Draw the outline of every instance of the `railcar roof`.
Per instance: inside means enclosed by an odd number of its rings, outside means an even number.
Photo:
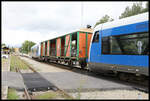
[[[43,42],[50,40],[51,40],[62,37],[66,35],[67,35],[78,32],[84,32],[93,33],[93,29],[89,28],[79,28],[81,29],[72,30],[74,31],[66,32],[68,33],[60,36],[57,36],[57,37],[46,40],[42,41]]]
[[[124,18],[122,19],[118,19],[111,22],[106,22],[108,23],[101,24],[95,27],[94,31],[97,31],[101,29],[101,28],[104,29],[109,29],[109,28],[121,26],[135,23],[146,21],[150,20],[149,19],[148,14],[149,16],[148,12],[146,13],[144,13],[129,17]]]
[[[37,43],[31,47],[31,49],[35,48],[41,44],[39,43]]]

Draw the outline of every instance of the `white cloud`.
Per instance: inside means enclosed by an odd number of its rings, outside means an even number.
[[[5,43],[12,46],[16,45],[20,45],[26,40],[30,40],[36,42],[38,42],[56,37],[71,31],[77,29],[81,27],[81,2],[2,2],[2,43]],[[97,21],[106,14],[110,16],[115,19],[119,19],[118,18],[127,6],[131,7],[134,2],[83,2],[83,25],[85,28],[87,24],[94,26]],[[144,7],[145,3],[144,1],[143,5]]]
[[[15,46],[13,45],[21,46],[22,43],[26,40],[32,41],[36,43],[46,40],[48,40],[50,38],[55,38],[53,37],[58,36],[57,33],[58,32],[52,32],[48,34],[43,34],[39,32],[32,32],[21,30],[2,30],[2,42],[9,45],[10,46]]]

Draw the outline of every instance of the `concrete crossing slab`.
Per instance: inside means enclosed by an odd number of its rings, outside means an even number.
[[[59,88],[60,88],[67,91],[75,91],[80,89],[80,90],[84,91],[101,90],[105,90],[122,89],[126,89],[130,90],[133,89],[132,86],[131,86],[124,84],[119,83],[109,80],[102,78],[97,78],[90,76],[86,75],[73,72],[54,72],[56,73],[52,72],[54,73],[39,73],[48,80],[50,81]]]
[[[38,73],[22,73],[22,76],[24,80],[24,84],[25,84],[28,90],[33,91],[42,91],[50,89],[54,89],[52,88],[55,87],[53,84],[44,78]]]
[[[23,89],[24,87],[23,79],[21,75],[19,73],[13,72],[2,72],[2,84],[3,86],[7,86],[18,89]]]
[[[54,85],[57,87],[66,91],[75,92],[79,90],[82,91],[102,90],[106,90],[121,89],[131,90],[134,89],[132,86],[112,81],[114,80],[109,80],[102,78],[98,78],[87,75],[82,74],[73,72],[57,72],[39,73],[23,73],[22,76],[18,73],[12,72],[3,72],[2,75],[2,85],[7,85],[11,87],[20,88],[20,89],[24,87],[24,83],[25,84],[27,88],[31,90],[31,89],[36,88],[36,89],[40,89],[42,90],[43,88],[46,89],[49,87],[53,87],[51,86]]]

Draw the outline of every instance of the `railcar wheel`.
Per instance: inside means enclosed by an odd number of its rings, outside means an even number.
[[[73,64],[71,60],[68,62],[69,66],[72,66]]]
[[[73,69],[73,62],[70,60],[68,63],[68,64],[70,67],[70,69]]]
[[[81,64],[81,68],[84,69],[86,69],[84,68],[88,65],[86,63],[82,62]]]
[[[120,80],[127,81],[128,81],[129,77],[128,78],[127,74],[123,73],[119,73],[118,75]]]

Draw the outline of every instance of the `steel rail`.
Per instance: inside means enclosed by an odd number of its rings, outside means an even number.
[[[62,94],[64,95],[68,98],[72,99],[74,98],[63,90],[55,86],[52,90],[56,92],[64,93]],[[39,73],[28,64],[21,59],[20,60],[29,67],[29,69],[33,71],[34,72],[38,73],[40,75]],[[28,94],[27,90],[25,90],[27,93],[29,96],[29,92]],[[32,98],[30,95],[30,99]],[[28,98],[29,98],[29,97],[28,97]]]
[[[25,86],[24,84],[24,93],[26,97],[26,98],[31,100],[32,98],[29,93],[26,87]],[[21,73],[20,69],[16,66],[16,60],[15,62],[15,66],[16,72],[17,72],[21,74]]]

